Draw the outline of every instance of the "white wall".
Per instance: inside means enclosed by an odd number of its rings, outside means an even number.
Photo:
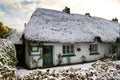
[[[98,52],[101,54],[93,55],[89,55],[90,53],[89,49],[90,43],[75,43],[74,45],[75,49],[74,47],[75,50],[74,51],[76,56],[70,57],[71,63],[75,63],[82,62],[81,56],[85,55],[84,56],[86,57],[86,61],[90,61],[99,59],[103,57],[107,52],[109,45],[109,43],[100,43],[96,42],[98,45]],[[43,43],[43,45],[52,45],[53,47],[53,64],[56,65],[58,64],[58,55],[61,54],[62,56],[62,48],[63,44],[61,43]],[[32,57],[33,59],[37,59],[40,57],[38,56],[34,56],[34,57],[29,55],[28,53],[27,55],[27,50],[26,51],[26,62],[27,66],[31,67],[29,68],[33,68],[37,67],[33,65],[32,62]],[[68,57],[62,57],[62,64],[67,64],[68,63],[67,58]],[[38,67],[42,67],[43,66],[42,59],[39,61]],[[82,51],[77,51],[77,48],[80,48],[81,50]],[[25,48],[27,49],[27,47]]]
[[[25,62],[27,67],[30,68],[30,57],[28,53],[28,49],[27,42],[25,44]]]
[[[25,60],[26,64],[29,69],[36,68],[36,65],[38,67],[42,67],[43,66],[42,61],[42,59],[38,60],[40,57],[41,56],[33,56],[29,54],[29,50],[31,51],[29,48],[28,50],[28,45],[26,41],[25,45],[26,43],[26,45],[25,49],[26,47],[25,52],[26,52],[25,55]],[[31,52],[31,54],[38,54],[42,55],[42,53],[40,53],[41,47],[39,47],[39,52]],[[38,44],[34,44],[34,46],[37,45],[38,47]],[[33,61],[35,61],[39,64],[37,64]],[[31,45],[33,45],[32,43]]]
[[[91,55],[90,54],[89,48],[90,44],[91,43],[76,43],[75,46],[75,50],[74,51],[76,56],[70,57],[71,63],[75,63],[82,62],[81,56],[85,56],[86,57],[86,61],[91,61],[99,59],[103,57],[104,57],[104,56],[107,52],[109,45],[108,43],[97,43],[98,45],[98,52],[101,54]],[[57,56],[58,54],[62,54],[62,48],[63,44],[58,43],[60,44],[57,43],[55,44],[54,45],[54,54],[53,52],[54,64],[57,65],[58,63],[58,57]],[[62,64],[67,64],[68,63],[67,58],[68,57],[62,57]],[[77,51],[77,48],[80,48],[81,50],[82,51]]]
[[[42,67],[43,66],[42,62],[42,58],[40,59],[39,59],[42,55],[41,51],[40,53],[41,47],[39,47],[39,52],[31,52],[31,54],[34,54],[30,56],[29,54],[30,58],[30,61],[29,59],[30,63],[31,68]],[[38,54],[38,56],[33,56],[36,54]],[[35,61],[35,62],[34,63],[34,61]]]

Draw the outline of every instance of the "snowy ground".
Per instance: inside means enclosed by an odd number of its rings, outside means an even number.
[[[52,68],[38,69],[31,70],[23,69],[18,69],[16,72],[16,76],[22,76],[20,77],[30,74],[28,73],[32,73],[33,71],[42,70],[40,71],[45,71],[49,69],[51,72],[55,70],[58,71],[67,70],[65,69],[74,68],[78,68],[87,69],[91,67],[91,64],[93,64],[93,61],[92,63],[80,64],[67,66],[57,67]]]
[[[80,79],[85,80],[83,79],[92,80],[109,80],[107,79],[112,80],[110,79],[115,80],[120,80],[120,61],[112,61],[109,60],[105,61],[98,61],[90,63],[80,64],[67,66],[57,67],[52,68],[40,69],[30,70],[22,69],[18,69],[16,72],[17,79],[22,80],[30,79],[31,80],[42,80],[40,79],[45,80],[82,80]]]

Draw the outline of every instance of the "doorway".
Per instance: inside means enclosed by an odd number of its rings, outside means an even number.
[[[53,66],[53,46],[44,46],[43,49],[43,67],[49,67]]]

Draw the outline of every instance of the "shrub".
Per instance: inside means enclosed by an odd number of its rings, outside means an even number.
[[[9,80],[14,79],[12,78],[16,75],[14,73],[16,69],[17,60],[16,57],[16,53],[14,45],[8,41],[4,39],[0,39],[0,79],[5,80]]]

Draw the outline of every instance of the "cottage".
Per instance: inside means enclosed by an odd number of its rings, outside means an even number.
[[[16,49],[16,55],[18,62],[17,66],[18,65],[19,66],[24,66],[25,64],[25,49],[24,51],[25,48],[22,38],[23,33],[21,32],[13,31],[9,32],[12,33],[8,36],[7,37],[6,39],[14,44],[14,45]]]
[[[78,14],[70,14],[63,12],[54,10],[38,8],[33,14],[30,19],[27,25],[26,26],[24,33],[26,51],[25,52],[25,59],[26,65],[30,68],[45,67],[49,67],[57,65],[68,64],[77,63],[85,61],[91,61],[99,59],[109,52],[109,48],[111,44],[111,43],[116,42],[116,41],[119,36],[119,28],[120,24],[116,22],[106,20],[101,18]]]

